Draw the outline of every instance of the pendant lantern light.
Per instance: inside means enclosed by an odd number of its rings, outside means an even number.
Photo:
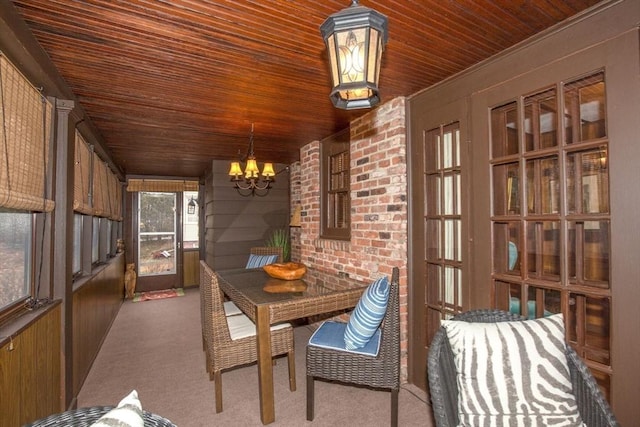
[[[321,33],[327,48],[333,86],[330,94],[330,98],[335,106],[342,109],[350,109],[371,108],[380,102],[378,85],[383,48],[388,39],[387,17],[372,9],[359,5],[358,0],[352,0],[352,5],[328,17],[320,28]]]

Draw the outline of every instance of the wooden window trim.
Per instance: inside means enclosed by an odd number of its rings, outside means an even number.
[[[320,154],[321,158],[320,183],[321,199],[320,203],[321,219],[321,223],[320,238],[336,240],[350,240],[350,147],[350,130],[348,128],[325,139],[320,142]],[[345,154],[347,155],[341,160],[348,170],[344,171],[347,175],[342,182],[343,185],[338,188],[334,185],[332,189],[331,182],[332,174],[335,175],[338,171],[332,170],[332,158]],[[338,209],[334,209],[335,203],[339,203],[343,206],[339,209],[343,212],[342,227],[337,227],[334,218],[334,212]],[[335,201],[340,198],[340,202]]]

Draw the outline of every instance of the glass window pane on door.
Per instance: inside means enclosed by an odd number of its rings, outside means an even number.
[[[523,126],[525,138],[525,151],[532,151],[557,146],[557,107],[556,90],[553,88],[546,91],[525,98],[524,105],[524,113],[525,117]]]
[[[138,275],[144,276],[176,273],[176,217],[175,213],[176,205],[176,193],[140,192],[139,197],[139,258]]]

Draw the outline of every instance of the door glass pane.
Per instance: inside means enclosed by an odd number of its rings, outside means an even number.
[[[565,85],[565,124],[566,144],[606,137],[606,113],[604,73],[601,72]]]
[[[435,264],[427,263],[426,269],[427,273],[427,282],[429,285],[427,288],[427,299],[426,303],[430,305],[437,306],[442,306],[441,281],[441,277],[442,275],[440,266]]]
[[[527,160],[526,165],[526,171],[527,179],[526,183],[527,209],[530,214],[550,214],[559,212],[560,195],[559,166],[557,155],[544,158]]]
[[[505,164],[494,165],[492,169],[493,173],[493,194],[494,204],[493,202],[494,215],[511,215],[520,213],[520,196],[518,172],[519,168],[518,163],[509,163]]]
[[[426,259],[433,260],[441,258],[440,251],[440,246],[441,232],[440,228],[441,222],[439,219],[431,219],[426,221]]]
[[[528,296],[526,308],[527,313],[526,317],[530,319],[545,317],[557,313],[561,313],[561,302],[560,291],[538,287],[530,286],[528,289]]]
[[[443,190],[444,202],[444,215],[452,215],[454,212],[454,202],[455,198],[454,187],[454,177],[450,174],[444,174],[444,186]]]
[[[609,198],[608,191],[609,187],[608,176],[608,167],[607,148],[604,146],[584,151],[571,153],[567,155],[567,191],[568,209],[570,213],[581,213],[588,214],[609,212]]]
[[[527,265],[528,277],[535,278],[541,278],[554,281],[560,279],[560,225],[559,221],[541,221],[537,222],[527,222]]]
[[[425,198],[425,211],[428,216],[433,216],[441,214],[440,203],[440,197],[441,179],[440,174],[430,174],[425,177],[425,192],[430,196]]]
[[[517,222],[496,222],[493,224],[494,252],[494,272],[501,274],[509,274],[520,275],[520,254],[522,245],[519,226]]]
[[[424,157],[425,171],[432,172],[441,169],[440,164],[440,138],[441,138],[439,129],[429,131],[425,133],[424,149]]]
[[[524,107],[524,125],[525,147],[526,151],[530,151],[557,146],[557,100],[555,87],[554,88],[538,94],[525,98]]]
[[[609,221],[571,221],[568,225],[568,267],[569,279],[574,283],[605,288],[609,288],[609,256],[610,252]]]
[[[175,256],[176,246],[175,231],[176,221],[175,217],[176,193],[140,192],[139,197],[139,249],[138,272],[139,276],[166,274],[176,274]]]
[[[509,155],[519,154],[518,134],[517,105],[515,101],[503,106],[491,109],[491,136],[492,158],[497,158]]]
[[[606,297],[595,297],[572,293],[569,300],[570,306],[570,311],[567,323],[569,340],[582,349],[582,356],[590,360],[606,365],[610,365],[610,333],[611,329],[610,320],[610,299]]]

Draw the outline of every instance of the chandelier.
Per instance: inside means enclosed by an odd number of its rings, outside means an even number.
[[[234,185],[240,195],[245,196],[265,196],[269,191],[273,182],[275,182],[275,173],[273,168],[273,164],[269,162],[265,162],[262,173],[262,179],[260,179],[260,173],[254,153],[253,142],[253,135],[254,127],[252,123],[248,150],[246,156],[239,161],[232,161],[230,167],[229,174]],[[239,164],[246,161],[246,166],[244,172]]]

